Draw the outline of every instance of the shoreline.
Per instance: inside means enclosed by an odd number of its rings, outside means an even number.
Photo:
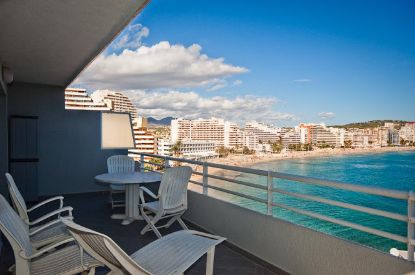
[[[309,158],[339,157],[349,155],[354,155],[377,154],[392,152],[406,152],[415,151],[415,147],[381,147],[379,148],[361,148],[355,149],[347,148],[341,148],[333,149],[329,148],[310,151],[294,151],[285,153],[254,155],[233,155],[223,158],[217,158],[208,160],[208,162],[227,165],[245,167],[251,167],[258,164],[267,163],[276,161]],[[209,168],[209,174],[233,179],[237,178],[241,174],[240,172],[225,170],[217,168]],[[200,182],[201,176],[196,175],[191,178]],[[198,171],[200,169],[194,169],[194,171]]]

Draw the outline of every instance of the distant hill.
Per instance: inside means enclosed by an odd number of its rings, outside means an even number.
[[[361,122],[351,123],[343,125],[334,125],[331,127],[344,128],[373,128],[381,126],[384,126],[384,123],[387,122],[392,122],[398,124],[399,126],[403,126],[408,121],[396,120],[371,120],[373,121]]]
[[[152,117],[148,117],[148,123],[152,125],[169,125],[171,124],[171,120],[175,118],[171,117],[166,117],[159,120]]]

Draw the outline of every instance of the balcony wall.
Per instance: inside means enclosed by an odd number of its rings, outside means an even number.
[[[5,181],[4,174],[8,169],[8,149],[7,144],[8,132],[7,121],[8,123],[7,116],[7,98],[3,92],[0,86],[0,143],[0,192],[3,193],[7,191]]]
[[[126,150],[100,150],[100,112],[64,110],[64,87],[22,83],[13,83],[8,92],[8,115],[23,115],[38,116],[38,154],[39,158],[38,171],[38,196],[45,196],[61,194],[89,192],[103,190],[107,188],[95,184],[93,178],[97,174],[106,172],[106,160],[108,156],[115,154],[126,154]],[[0,175],[1,183],[4,187],[4,174]],[[0,155],[0,165],[5,159],[4,155]],[[3,126],[0,134],[4,132]]]
[[[188,191],[189,210],[185,213],[185,218],[208,231],[228,238],[229,242],[273,265],[291,274],[316,274],[320,275],[329,274],[344,275],[353,274],[403,274],[415,270],[415,264],[369,248],[349,242],[300,226],[275,218],[223,201],[197,193],[193,191]]]

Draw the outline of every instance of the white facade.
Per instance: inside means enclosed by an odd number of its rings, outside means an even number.
[[[266,125],[255,121],[250,121],[245,124],[244,132],[250,132],[258,136],[259,140],[263,142],[263,143],[272,142],[277,142],[279,139],[281,131],[281,129],[270,125]]]
[[[242,134],[237,124],[216,118],[191,120],[179,118],[171,121],[171,139],[173,143],[180,141],[207,141],[215,143],[216,147],[224,146],[232,148],[242,145]]]
[[[157,142],[157,153],[158,155],[167,156],[172,156],[172,152],[171,149],[173,145],[173,142],[169,139],[158,139]]]
[[[65,89],[65,109],[72,110],[79,110],[102,111],[108,111],[111,109],[103,102],[94,102],[92,98],[88,95],[85,89],[72,88],[69,88]]]
[[[134,106],[131,100],[121,92],[117,92],[106,90],[99,90],[91,94],[91,97],[95,102],[100,103],[104,102],[110,109],[111,111],[118,112],[125,112],[130,113],[132,118],[134,119],[138,117],[137,112],[137,110]]]

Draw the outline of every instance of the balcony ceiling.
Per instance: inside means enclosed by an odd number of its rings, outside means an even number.
[[[19,82],[24,82],[65,86],[69,85],[76,77],[114,38],[141,10],[149,0],[127,0],[123,1],[105,0],[69,0],[65,1],[55,0],[1,0],[0,5],[0,64],[11,68],[14,73],[14,81]]]

